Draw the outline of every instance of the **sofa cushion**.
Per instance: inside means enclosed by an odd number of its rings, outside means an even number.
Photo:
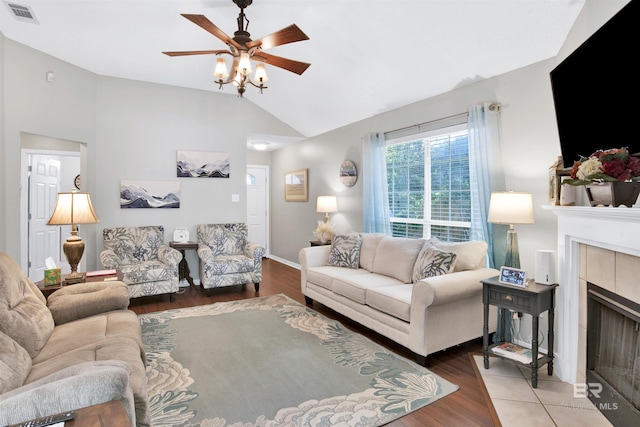
[[[372,308],[408,322],[410,321],[411,301],[413,288],[413,284],[399,284],[401,285],[384,286],[368,290],[366,296],[366,304]]]
[[[324,266],[312,267],[307,270],[307,281],[332,291],[332,284],[335,277],[341,278],[350,275],[361,274],[365,274],[370,273],[363,269],[348,269],[340,267]]]
[[[413,268],[418,255],[425,242],[425,239],[416,239],[385,236],[380,241],[377,247],[372,272],[392,277],[397,279],[404,283],[412,283]]]
[[[32,366],[32,361],[27,351],[7,335],[0,332],[0,395],[16,388],[22,386],[30,371]]]
[[[431,239],[436,247],[443,250],[457,253],[456,261],[453,272],[479,269],[486,266],[486,257],[488,248],[488,244],[483,241],[453,242],[448,242],[435,239]]]
[[[451,273],[454,269],[457,255],[455,252],[450,252],[439,249],[427,242],[425,243],[418,256],[413,271],[413,283],[425,278]]]
[[[144,261],[134,262],[130,264],[121,266],[123,277],[122,281],[129,285],[134,284],[168,280],[171,279],[173,270],[168,265],[156,260],[149,261]]]
[[[381,239],[387,235],[383,233],[362,233],[362,241],[360,253],[360,267],[361,267],[369,271],[373,271],[373,266],[377,247]]]
[[[35,285],[22,271],[19,265],[5,253],[0,253],[0,330],[14,340],[28,352],[31,358],[37,355],[48,339],[54,328],[54,322],[51,314],[46,305],[46,300],[40,291]]]
[[[360,250],[362,239],[361,235],[356,233],[352,233],[345,235],[335,235],[332,242],[328,260],[328,265],[338,267],[344,267],[354,269],[359,269]]]
[[[341,295],[361,304],[366,304],[366,295],[369,290],[379,287],[404,284],[402,282],[389,276],[382,275],[371,273],[365,273],[367,274],[351,275],[333,279],[332,288],[334,293]]]

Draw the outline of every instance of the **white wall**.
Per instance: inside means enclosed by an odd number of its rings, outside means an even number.
[[[99,76],[17,43],[3,38],[2,64],[5,114],[1,117],[6,125],[2,134],[2,187],[0,195],[4,200],[0,230],[7,237],[0,240],[0,248],[21,263],[20,215],[20,136],[28,134],[83,143],[87,146],[86,165],[82,165],[83,190],[89,191],[101,223],[83,226],[83,238],[86,243],[85,257],[88,269],[100,268],[98,254],[102,247],[102,229],[106,227],[156,224],[165,226],[165,241],[170,241],[174,229],[178,226],[188,227],[194,240],[196,223],[246,221],[246,194],[247,134],[256,133],[297,137],[301,135],[248,100],[229,95]],[[160,181],[179,181],[182,188],[180,209],[119,209],[120,179]],[[176,154],[177,150],[212,151],[229,152],[231,161],[230,179],[176,178]],[[188,255],[193,277],[197,278],[197,260],[191,250]],[[46,71],[54,71],[55,79],[53,83],[46,82]],[[240,202],[231,202],[231,194],[240,194]]]
[[[535,267],[535,251],[539,249],[556,249],[556,215],[540,208],[548,202],[548,169],[560,154],[560,150],[549,73],[554,67],[628,2],[623,1],[588,0],[559,57],[528,66],[518,70],[457,88],[443,95],[421,101],[341,128],[276,151],[272,157],[272,206],[277,215],[272,216],[272,254],[297,264],[299,248],[309,245],[317,221],[323,216],[315,212],[315,199],[320,194],[336,194],[340,213],[331,215],[337,232],[348,230],[362,231],[362,179],[352,188],[343,187],[338,176],[339,166],[344,159],[353,160],[360,170],[362,163],[361,137],[367,133],[384,132],[468,111],[468,106],[486,101],[501,102],[502,146],[506,188],[497,188],[493,191],[510,190],[531,192],[533,196],[535,224],[517,226],[522,268],[532,272]],[[284,202],[282,177],[285,171],[309,168],[309,201],[305,203]]]

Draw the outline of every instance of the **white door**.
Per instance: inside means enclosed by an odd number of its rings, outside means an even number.
[[[46,225],[54,209],[60,185],[60,161],[41,155],[31,155],[29,182],[29,217],[28,221],[29,245],[29,267],[28,276],[34,281],[43,280],[44,274],[46,257],[52,257],[57,264],[62,267],[59,262],[62,254],[60,241],[61,227]]]
[[[269,254],[269,238],[268,227],[269,223],[268,208],[268,166],[262,166],[247,166],[247,215],[248,235],[249,241],[262,245],[266,250],[265,256]]]

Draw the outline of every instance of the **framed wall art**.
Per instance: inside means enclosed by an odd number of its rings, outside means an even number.
[[[120,208],[180,208],[180,183],[172,181],[144,181],[122,180],[120,192]]]
[[[285,173],[285,201],[308,201],[308,169],[302,169]]]
[[[177,151],[177,177],[198,178],[229,178],[230,174],[230,164],[229,153],[221,152],[193,151]]]

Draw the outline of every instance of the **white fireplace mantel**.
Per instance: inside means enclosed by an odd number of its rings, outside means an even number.
[[[640,257],[640,208],[609,207],[557,206],[543,205],[542,209],[554,211],[558,218],[558,242],[557,253],[559,286],[557,290],[557,342],[555,359],[556,372],[560,380],[574,384],[578,365],[579,301],[579,244],[585,244]]]

